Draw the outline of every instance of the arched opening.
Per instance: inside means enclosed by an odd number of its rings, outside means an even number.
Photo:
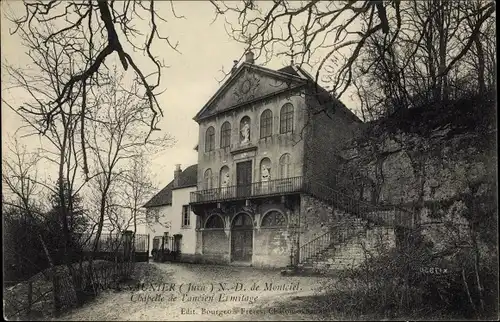
[[[253,246],[253,221],[251,216],[245,213],[240,213],[232,220],[231,237],[231,260],[233,261],[252,262]]]
[[[218,215],[211,215],[207,220],[204,228],[213,229],[224,229],[224,224],[222,218]]]
[[[231,124],[227,121],[222,124],[221,128],[220,148],[225,148],[230,147],[231,141]]]
[[[212,173],[211,169],[207,169],[204,174],[204,189],[211,189],[213,188],[212,179]]]
[[[209,152],[214,150],[215,148],[215,130],[212,126],[207,129],[205,139],[205,152]]]
[[[287,223],[286,216],[280,212],[275,210],[273,210],[267,213],[263,218],[261,224],[261,228],[278,227],[286,227]]]
[[[280,111],[280,132],[281,134],[288,133],[292,132],[293,130],[294,109],[292,104],[290,103],[285,103],[287,104],[283,105]]]
[[[290,154],[286,153],[282,155],[279,160],[279,175],[281,179],[288,178],[291,176],[290,166],[291,160]]]
[[[272,133],[272,111],[268,109],[261,114],[260,121],[260,138],[262,138],[271,137]]]
[[[220,171],[219,178],[219,186],[222,199],[229,196],[229,194],[230,178],[228,166],[223,166]]]

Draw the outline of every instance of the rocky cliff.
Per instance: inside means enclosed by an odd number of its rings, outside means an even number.
[[[401,205],[412,210],[422,227],[428,226],[433,228],[423,229],[422,233],[438,248],[444,248],[451,243],[444,243],[446,239],[470,240],[469,236],[476,226],[487,225],[497,226],[497,170],[495,102],[487,97],[464,100],[446,106],[423,109],[412,109],[381,121],[363,124],[358,136],[347,144],[343,151],[344,164],[343,171],[365,179],[357,182],[369,182],[357,191],[363,199],[378,203],[389,203]],[[490,246],[497,247],[496,237],[490,236]],[[447,223],[453,223],[453,231],[449,231]]]

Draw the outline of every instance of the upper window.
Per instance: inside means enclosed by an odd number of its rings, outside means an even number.
[[[286,226],[286,217],[281,213],[277,211],[269,211],[264,217],[261,224],[261,227],[284,226]]]
[[[211,169],[207,169],[204,174],[204,189],[212,189],[212,173]]]
[[[272,134],[272,114],[271,110],[267,109],[261,114],[260,123],[260,137],[263,138],[270,137]]]
[[[289,178],[290,176],[290,158],[291,160],[290,154],[286,153],[287,154],[284,154],[280,157],[279,162],[280,178]]]
[[[205,152],[213,151],[215,148],[215,131],[214,127],[209,127],[206,132],[205,143]]]
[[[294,112],[293,105],[289,103],[286,104],[282,106],[280,113],[280,133],[288,133],[293,131],[293,114]]]
[[[237,215],[233,221],[232,226],[235,227],[249,227],[253,226],[252,220],[250,216],[244,213],[241,213]]]
[[[250,118],[247,116],[246,116],[242,118],[240,122],[240,142],[243,144],[250,143],[250,128],[251,130]]]
[[[221,148],[225,148],[230,146],[231,136],[231,125],[228,121],[224,122],[221,128],[221,132],[220,145]]]
[[[190,225],[190,212],[189,205],[183,205],[182,208],[182,227],[189,227]]]
[[[209,217],[205,225],[205,228],[224,228],[224,224],[222,218],[218,215],[213,215]]]

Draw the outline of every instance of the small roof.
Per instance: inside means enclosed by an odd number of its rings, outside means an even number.
[[[172,205],[172,190],[177,189],[195,186],[197,185],[197,163],[188,167],[180,173],[178,186],[174,187],[174,182],[173,180],[168,184],[148,201],[143,207],[148,208],[167,205]]]

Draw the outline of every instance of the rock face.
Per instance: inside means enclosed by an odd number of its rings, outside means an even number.
[[[461,128],[452,123],[449,123],[422,131],[411,131],[374,124],[369,125],[344,149],[343,156],[346,161],[342,169],[347,173],[358,173],[372,183],[364,190],[364,196],[370,196],[370,201],[378,203],[389,203],[403,206],[412,210],[422,227],[422,235],[435,246],[435,251],[442,250],[455,241],[451,239],[470,240],[471,218],[477,217],[482,208],[491,206],[496,214],[496,199],[491,196],[496,195],[497,159],[494,143],[497,129],[487,129],[483,128],[479,131]],[[490,210],[485,210],[486,217],[495,219]],[[451,234],[449,227],[451,222],[455,228]],[[365,191],[370,188],[370,194]]]
[[[464,192],[469,187],[474,184],[488,181],[496,169],[496,156],[486,149],[482,140],[483,134],[470,133],[451,134],[451,126],[435,129],[427,137],[415,133],[376,131],[374,135],[361,136],[349,144],[349,148],[344,149],[344,157],[347,161],[343,168],[347,171],[357,171],[363,174],[373,182],[373,201],[410,205],[420,202],[448,200]]]

